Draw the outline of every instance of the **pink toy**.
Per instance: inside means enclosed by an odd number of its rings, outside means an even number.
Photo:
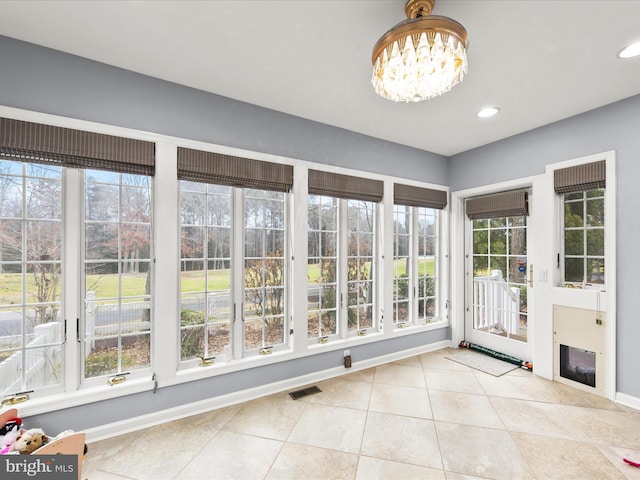
[[[16,424],[9,432],[5,434],[3,438],[0,439],[0,454],[4,454],[8,453],[11,449],[17,438],[20,434],[20,427]]]

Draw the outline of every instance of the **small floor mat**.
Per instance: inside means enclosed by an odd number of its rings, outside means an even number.
[[[509,372],[518,368],[518,366],[492,357],[481,353],[467,350],[462,351],[451,355],[446,356],[446,358],[453,361],[495,376],[501,376]]]

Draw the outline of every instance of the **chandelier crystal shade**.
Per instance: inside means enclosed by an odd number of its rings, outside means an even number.
[[[372,57],[373,70],[372,83],[376,92],[383,97],[395,101],[416,102],[432,98],[446,93],[462,80],[467,71],[467,59],[466,54],[467,32],[461,24],[447,17],[430,15],[436,0],[409,0],[404,8],[408,19],[396,25],[379,39],[374,47]]]

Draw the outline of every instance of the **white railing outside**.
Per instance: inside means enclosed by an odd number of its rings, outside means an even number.
[[[26,385],[40,386],[51,384],[60,369],[60,352],[62,347],[60,322],[52,322],[44,324],[36,325],[25,348],[14,352],[0,363],[0,392],[13,392],[22,390],[23,380]],[[123,304],[120,309],[117,304],[101,304],[95,300],[95,292],[87,292],[85,323],[85,329],[87,344],[84,355],[89,356],[95,348],[95,339],[105,336],[130,333],[138,331],[149,331],[151,322],[143,320],[142,312],[150,307],[150,302],[145,301]],[[21,335],[0,336],[0,345],[8,347],[16,344],[20,344],[23,340]],[[96,322],[96,316],[102,321]],[[122,315],[119,323],[118,314]]]
[[[473,277],[473,298],[472,302],[473,308],[474,329],[485,330],[499,334],[517,335],[520,312],[520,289],[516,287],[509,287],[500,270],[493,270],[489,276]]]
[[[16,392],[22,390],[23,374],[24,370],[24,380],[26,385],[46,385],[51,383],[56,374],[56,369],[59,369],[60,335],[60,322],[52,322],[35,326],[33,330],[33,340],[29,342],[24,350],[17,351],[0,363],[0,383],[3,392]]]

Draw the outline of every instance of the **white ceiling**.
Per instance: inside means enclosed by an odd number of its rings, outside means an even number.
[[[404,18],[404,0],[198,1],[109,1],[1,0],[0,5],[0,34],[45,46],[217,94],[390,141],[449,156],[640,93],[640,57],[621,61],[616,56],[621,47],[640,39],[640,1],[522,0],[437,0],[433,13],[453,18],[464,25],[469,34],[469,72],[462,83],[444,96],[414,104],[396,103],[377,97],[370,84],[372,47],[380,36]],[[475,113],[486,104],[498,106],[502,113],[490,119],[477,119]]]

